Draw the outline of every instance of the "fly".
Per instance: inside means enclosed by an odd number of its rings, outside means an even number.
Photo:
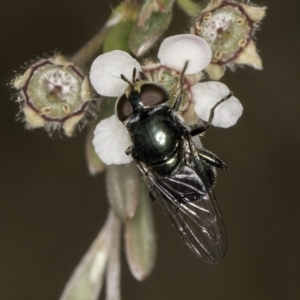
[[[212,107],[210,111],[209,120],[199,127],[191,130],[187,128],[178,116],[178,112],[182,99],[182,77],[187,66],[186,64],[181,76],[181,87],[180,92],[174,104],[170,107],[167,103],[169,96],[169,92],[164,86],[147,81],[145,75],[140,73],[140,79],[136,79],[136,72],[134,68],[132,82],[123,75],[120,77],[129,84],[125,92],[118,100],[116,104],[116,113],[119,119],[126,127],[131,138],[132,144],[125,152],[134,158],[141,175],[149,191],[150,198],[157,201],[184,242],[199,258],[208,263],[216,263],[224,256],[227,246],[226,232],[218,206],[212,189],[216,176],[215,168],[227,169],[225,163],[210,151],[195,146],[192,137],[205,132],[211,125],[216,107],[232,96],[231,92]]]

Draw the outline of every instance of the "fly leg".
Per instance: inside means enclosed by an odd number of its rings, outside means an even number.
[[[125,154],[127,155],[131,155],[133,159],[136,159],[134,160],[138,159],[138,154],[137,156],[136,151],[134,151],[133,145],[131,145],[125,150]]]
[[[207,150],[203,149],[197,149],[199,155],[204,163],[215,167],[220,168],[224,170],[228,168],[227,167],[226,164],[213,153]]]
[[[125,154],[128,155],[132,155],[133,153],[133,146],[131,145],[125,150]]]
[[[214,113],[216,108],[222,103],[230,98],[233,94],[233,92],[230,92],[230,93],[219,101],[211,108],[209,118],[207,122],[202,126],[198,128],[192,129],[190,132],[191,135],[193,136],[198,135],[207,131],[211,124],[214,117]]]
[[[180,85],[180,91],[173,105],[172,109],[178,112],[182,101],[183,88],[184,82],[183,80],[184,74],[188,66],[189,62],[187,60],[184,65],[183,69],[180,75],[179,81]]]

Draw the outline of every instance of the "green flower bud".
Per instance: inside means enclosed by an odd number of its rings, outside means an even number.
[[[22,115],[28,129],[44,127],[49,134],[62,128],[64,132],[67,136],[71,136],[79,123],[86,119],[87,115],[91,113],[91,91],[89,81],[80,69],[60,55],[53,56],[55,57],[40,60],[27,69],[24,74],[16,77],[12,84],[19,92],[18,101],[22,102]]]
[[[211,47],[213,53],[213,57],[210,64],[206,69],[212,78],[217,80],[221,78],[224,74],[226,67],[233,69],[238,64],[244,64],[249,65],[257,69],[262,69],[262,62],[257,52],[253,39],[255,32],[258,27],[258,22],[260,22],[265,15],[266,7],[257,7],[247,4],[235,1],[213,0],[206,8],[202,10],[200,15],[196,20],[193,27],[191,29],[191,33],[195,34],[204,38]]]

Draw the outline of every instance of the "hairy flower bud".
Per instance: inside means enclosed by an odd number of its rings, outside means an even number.
[[[72,135],[79,122],[83,121],[90,111],[91,105],[91,91],[88,79],[73,63],[66,61],[64,57],[57,55],[54,57],[40,60],[27,69],[24,74],[16,77],[11,85],[19,91],[18,101],[22,102],[22,114],[27,128],[31,129],[43,127],[51,134],[56,130],[62,128],[67,137]]]
[[[191,29],[191,33],[195,34],[204,38],[211,47],[213,54],[212,60],[210,64],[206,69],[212,78],[217,80],[221,78],[224,74],[226,67],[233,69],[237,64],[244,64],[249,65],[257,69],[262,69],[262,63],[261,59],[257,53],[253,38],[259,23],[265,15],[266,7],[256,7],[248,4],[235,1],[217,0],[213,0],[206,8],[202,10],[200,15],[196,20],[193,27]]]

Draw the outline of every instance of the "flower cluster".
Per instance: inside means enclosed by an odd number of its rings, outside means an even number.
[[[23,74],[16,77],[11,84],[18,92],[18,99],[22,107],[20,114],[27,129],[44,128],[50,135],[61,130],[68,136],[72,136],[75,130],[85,123],[90,115],[95,116],[95,108],[90,81],[97,94],[111,99],[104,102],[97,126],[90,125],[86,149],[89,170],[93,175],[101,171],[106,167],[106,187],[110,208],[106,222],[88,251],[79,264],[66,286],[60,300],[69,300],[73,299],[90,300],[97,299],[106,278],[106,299],[120,299],[120,255],[121,235],[124,231],[124,242],[127,261],[132,274],[138,280],[143,280],[150,274],[155,264],[156,250],[156,238],[148,192],[129,150],[132,142],[125,126],[114,113],[108,113],[103,106],[114,99],[121,98],[128,89],[129,82],[142,81],[163,87],[169,96],[167,105],[172,107],[178,97],[181,97],[181,105],[176,113],[181,121],[191,130],[211,121],[211,125],[226,128],[235,125],[242,114],[243,108],[239,100],[231,93],[226,85],[218,81],[225,73],[226,68],[233,69],[238,65],[249,65],[257,69],[262,69],[262,61],[256,50],[254,39],[256,31],[265,14],[266,7],[259,7],[238,0],[213,0],[201,11],[199,5],[189,0],[147,0],[143,1],[125,1],[117,6],[101,30],[68,61],[60,55],[40,60],[30,66]],[[167,37],[160,45],[156,59],[145,59],[139,62],[127,52],[133,53],[137,57],[143,56],[158,40],[166,30],[172,19],[174,2],[178,4],[188,16],[192,17],[193,25],[189,33]],[[89,79],[77,65],[84,66],[101,51],[105,52],[92,62]],[[209,120],[211,109],[215,107],[213,119]],[[200,143],[199,138],[195,143]]]
[[[219,101],[229,93],[227,86],[219,82],[212,81],[206,82],[198,82],[203,76],[201,72],[211,61],[212,53],[211,49],[205,40],[199,37],[187,34],[183,34],[166,38],[161,45],[158,52],[158,56],[159,62],[155,63],[149,61],[141,65],[127,53],[122,51],[117,50],[100,55],[92,64],[90,74],[90,79],[93,86],[98,93],[103,96],[118,97],[124,93],[127,83],[120,78],[121,72],[126,78],[131,78],[134,67],[138,72],[142,72],[147,77],[148,81],[159,83],[166,87],[171,93],[171,97],[170,102],[174,100],[180,89],[179,77],[186,62],[189,62],[183,78],[184,82],[183,104],[180,111],[187,125],[191,125],[195,124],[200,120],[208,121],[210,109]],[[122,164],[129,163],[133,158],[125,154],[125,151],[131,143],[125,127],[118,119],[115,115],[110,117],[101,121],[96,128],[93,142],[97,153],[102,161],[107,164]],[[242,106],[235,96],[231,96],[230,99],[220,105],[216,110],[212,125],[226,128],[234,125],[242,113]]]

